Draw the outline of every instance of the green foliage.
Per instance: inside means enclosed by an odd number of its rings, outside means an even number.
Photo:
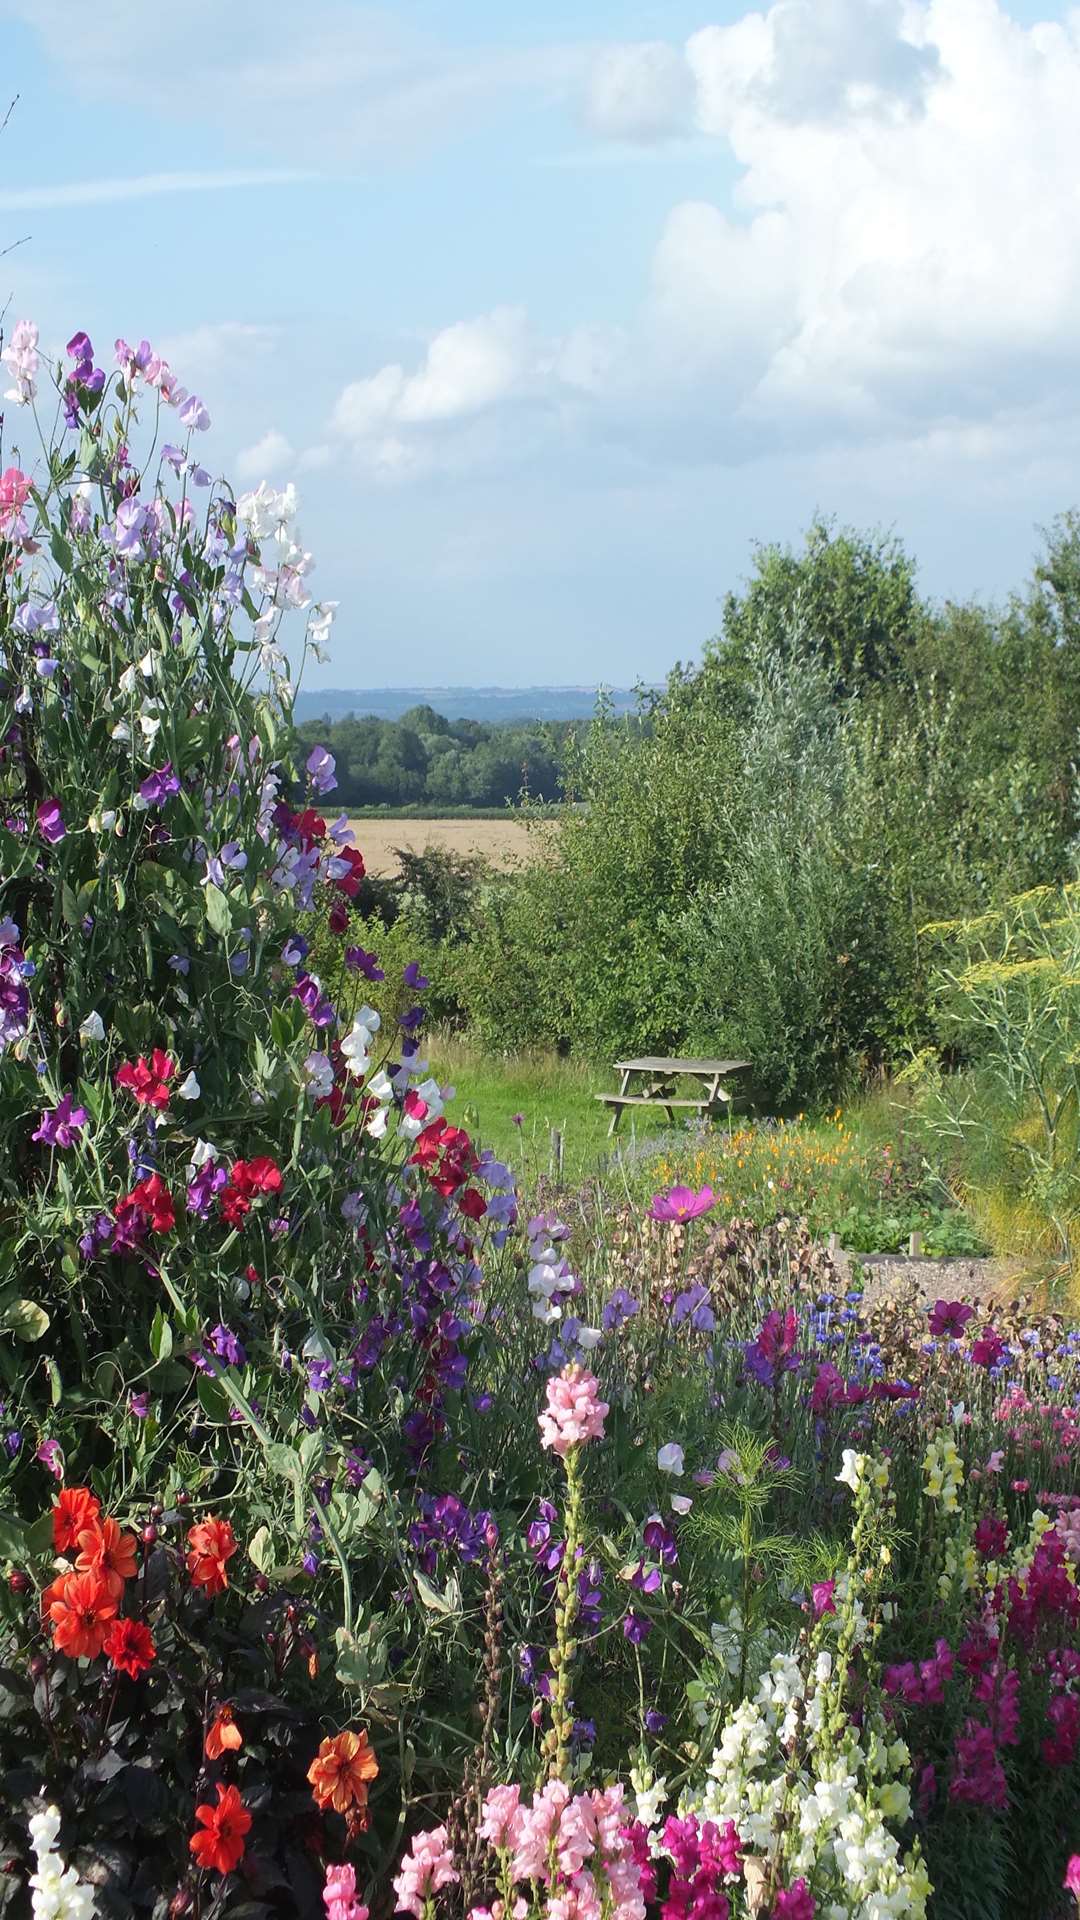
[[[340,803],[347,808],[389,807],[487,809],[517,801],[524,793],[538,801],[555,801],[560,795],[562,759],[567,741],[579,722],[487,724],[473,720],[450,721],[427,706],[417,706],[395,720],[353,716],[338,720],[305,720],[297,730],[305,745],[327,744],[338,760]]]

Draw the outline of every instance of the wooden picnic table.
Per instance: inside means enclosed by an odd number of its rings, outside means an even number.
[[[609,1137],[616,1131],[626,1106],[662,1106],[674,1125],[674,1109],[688,1109],[706,1113],[731,1100],[733,1096],[724,1084],[727,1078],[750,1071],[751,1063],[746,1061],[654,1056],[614,1062],[614,1068],[621,1076],[619,1092],[595,1094],[595,1098],[613,1108]],[[673,1092],[674,1082],[681,1078],[697,1080],[702,1090],[696,1098],[675,1098]]]

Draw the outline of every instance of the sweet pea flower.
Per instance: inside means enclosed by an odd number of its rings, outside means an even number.
[[[316,794],[324,795],[334,791],[338,784],[336,773],[336,763],[334,755],[321,745],[316,745],[312,749],[305,764],[312,789]]]
[[[684,1473],[684,1449],[678,1444],[670,1441],[658,1449],[656,1459],[658,1468],[661,1472],[677,1477]]]
[[[1068,1861],[1063,1883],[1065,1889],[1074,1895],[1080,1906],[1080,1854],[1072,1854]]]
[[[105,1028],[101,1016],[96,1010],[92,1010],[83,1020],[78,1030],[79,1039],[84,1043],[102,1041],[105,1037]]]
[[[34,1141],[63,1149],[71,1147],[86,1124],[89,1116],[83,1106],[73,1107],[71,1094],[65,1094],[54,1109],[42,1113],[38,1128],[31,1136]]]
[[[43,839],[52,846],[65,838],[67,829],[62,816],[59,799],[52,797],[41,801],[37,804],[37,815],[38,829]]]

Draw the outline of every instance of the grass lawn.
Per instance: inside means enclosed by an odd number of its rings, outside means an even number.
[[[957,1207],[928,1155],[928,1144],[904,1090],[888,1086],[820,1116],[783,1121],[736,1119],[729,1125],[669,1127],[663,1109],[628,1111],[614,1140],[608,1137],[610,1113],[593,1095],[615,1086],[609,1068],[540,1052],[493,1056],[461,1036],[435,1032],[429,1052],[436,1075],[456,1088],[456,1115],[479,1140],[515,1168],[527,1196],[539,1177],[557,1174],[552,1131],[562,1134],[562,1180],[571,1187],[599,1174],[617,1196],[620,1189],[640,1203],[655,1189],[680,1182],[714,1189],[723,1213],[765,1221],[784,1211],[805,1216],[821,1237],[836,1232],[850,1251],[869,1252],[903,1251],[913,1230],[922,1233],[928,1254],[974,1254],[987,1249],[967,1214]]]

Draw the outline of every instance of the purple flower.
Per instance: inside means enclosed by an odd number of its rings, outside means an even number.
[[[344,950],[345,965],[351,970],[361,974],[370,981],[377,982],[385,979],[385,972],[378,966],[376,954],[357,946],[350,946]]]
[[[282,960],[289,966],[294,968],[300,965],[309,952],[309,946],[306,940],[299,934],[291,934],[282,948]]]
[[[55,796],[38,802],[37,817],[38,829],[44,839],[50,844],[56,844],[66,836],[67,829],[62,817],[59,800]]]
[[[710,1210],[717,1203],[712,1190],[706,1185],[698,1193],[685,1186],[676,1185],[666,1194],[655,1194],[648,1213],[649,1218],[663,1222],[675,1222],[688,1221],[698,1217]]]
[[[310,1549],[302,1556],[302,1567],[304,1572],[310,1576],[315,1576],[318,1572],[320,1563],[317,1554]]]
[[[179,417],[181,424],[190,429],[205,431],[210,427],[211,421],[209,413],[201,399],[197,395],[191,394],[180,409]]]
[[[410,961],[403,970],[403,978],[406,985],[413,991],[420,992],[426,989],[431,982],[422,975],[418,963]]]
[[[129,560],[139,560],[145,557],[143,538],[151,519],[148,509],[133,495],[121,502],[117,511],[114,538],[117,553]]]
[[[623,1619],[623,1632],[625,1637],[632,1645],[640,1646],[651,1632],[653,1623],[645,1616],[631,1608]]]
[[[319,795],[325,795],[333,791],[338,785],[335,758],[324,746],[316,745],[312,749],[306,762],[306,768],[313,791]]]
[[[632,1297],[626,1289],[619,1287],[612,1294],[602,1311],[601,1322],[603,1329],[607,1332],[616,1331],[627,1321],[640,1311],[639,1303]]]
[[[693,1329],[698,1332],[709,1333],[714,1332],[716,1324],[715,1315],[709,1301],[708,1289],[700,1283],[696,1283],[676,1297],[671,1316],[673,1325],[678,1326],[688,1319]]]
[[[646,1731],[655,1736],[662,1732],[667,1723],[668,1716],[657,1710],[651,1709],[646,1712],[644,1722]]]
[[[212,1331],[210,1336],[211,1346],[215,1354],[233,1366],[244,1365],[246,1355],[242,1344],[234,1333],[227,1326],[219,1323]]]
[[[129,1393],[128,1410],[132,1417],[139,1419],[146,1419],[149,1414],[150,1395],[148,1391],[138,1392]]]
[[[39,1444],[35,1457],[57,1480],[62,1480],[64,1472],[64,1457],[59,1444],[55,1439],[47,1438]]]
[[[171,796],[180,791],[180,780],[173,771],[171,763],[167,761],[160,769],[153,772],[140,783],[139,794],[148,805],[161,806]]]
[[[71,1096],[66,1093],[54,1109],[43,1113],[38,1127],[32,1136],[33,1140],[64,1149],[69,1148],[86,1124],[89,1115],[83,1106],[73,1107]]]
[[[187,976],[190,972],[191,962],[189,957],[182,953],[175,953],[169,957],[167,964],[171,970],[183,976]]]

